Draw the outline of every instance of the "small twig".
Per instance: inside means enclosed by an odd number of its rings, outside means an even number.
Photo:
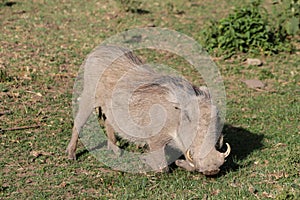
[[[34,94],[40,97],[42,97],[42,94],[39,92],[35,92],[26,90],[28,91],[25,92],[29,93]]]
[[[260,88],[251,88],[253,89],[260,92],[267,92],[267,90]]]
[[[15,127],[3,129],[0,128],[0,132],[12,131],[21,130],[27,129],[38,128],[41,126],[39,125],[34,125],[30,126],[27,126]]]

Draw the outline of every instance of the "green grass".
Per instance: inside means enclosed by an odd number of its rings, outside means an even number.
[[[0,132],[0,199],[199,199],[295,199],[300,196],[300,170],[299,93],[299,67],[300,63],[299,48],[299,37],[293,38],[298,50],[295,54],[281,54],[268,57],[258,57],[265,62],[262,67],[248,66],[242,63],[245,55],[236,56],[226,61],[215,59],[224,79],[227,95],[227,123],[224,128],[225,140],[232,145],[232,154],[218,176],[209,178],[197,173],[191,173],[175,168],[169,173],[161,174],[150,173],[138,175],[113,171],[97,160],[80,144],[78,150],[78,160],[74,162],[68,160],[64,152],[70,136],[73,123],[71,101],[73,84],[79,67],[86,55],[106,38],[120,32],[131,28],[153,26],[164,27],[182,32],[198,40],[201,31],[210,18],[216,19],[226,16],[240,1],[184,1],[144,1],[141,6],[150,13],[143,14],[126,12],[113,1],[45,0],[25,1],[17,0],[12,3],[0,2],[0,113],[0,129],[5,130],[15,127],[41,125],[35,128]],[[254,90],[246,87],[240,80],[257,78],[268,84],[264,90]],[[183,73],[196,84],[192,70],[188,70]],[[180,69],[182,62],[175,60],[174,65]],[[154,56],[152,60],[159,59]]]

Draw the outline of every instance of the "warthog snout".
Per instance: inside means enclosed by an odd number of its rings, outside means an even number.
[[[203,158],[197,158],[197,154],[193,154],[196,156],[192,156],[192,154],[191,150],[187,150],[185,155],[186,159],[187,160],[177,160],[176,163],[178,166],[183,168],[189,171],[197,171],[209,176],[212,175],[216,175],[220,170],[220,166],[224,165],[225,159],[225,158],[229,156],[231,149],[230,144],[226,143],[227,148],[226,152],[223,153],[218,151],[214,148]]]

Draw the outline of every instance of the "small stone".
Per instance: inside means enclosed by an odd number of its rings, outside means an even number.
[[[156,27],[156,25],[152,23],[151,23],[146,26],[148,27]]]
[[[265,87],[265,83],[264,83],[261,81],[256,79],[253,79],[249,80],[243,80],[244,83],[250,88],[257,89],[255,88],[263,89]]]
[[[246,62],[248,66],[249,65],[256,66],[260,66],[264,63],[259,59],[251,58],[247,58]]]

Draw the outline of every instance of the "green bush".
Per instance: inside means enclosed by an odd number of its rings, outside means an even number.
[[[280,25],[284,27],[288,35],[295,35],[299,33],[300,29],[300,0],[274,0],[273,3],[273,13],[276,13],[275,22],[277,25]]]
[[[288,35],[284,28],[280,25],[274,26],[269,23],[268,15],[267,11],[260,6],[260,2],[252,2],[252,3],[234,11],[234,13],[225,18],[224,18],[219,21],[212,21],[209,27],[203,31],[205,48],[211,53],[215,53],[216,57],[222,55],[227,58],[238,52],[259,54],[257,53],[270,54],[277,53],[283,51],[291,51],[292,49],[290,44],[287,40]]]

